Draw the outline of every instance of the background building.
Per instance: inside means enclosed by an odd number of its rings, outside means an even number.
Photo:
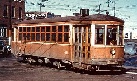
[[[124,33],[124,37],[125,41],[124,39],[125,43],[130,41],[131,43],[131,41],[137,43],[137,28],[132,28],[128,29],[130,28],[125,28]]]
[[[61,17],[61,15],[55,15],[54,13],[48,12],[41,12],[35,11],[31,11],[29,12],[25,12],[25,18],[28,19],[41,19],[48,18]]]
[[[17,21],[23,20],[25,17],[25,0],[0,0],[0,37],[10,37],[11,36],[11,32],[10,34],[12,28],[12,24]]]

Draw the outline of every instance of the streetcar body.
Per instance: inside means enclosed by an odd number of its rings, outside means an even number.
[[[38,59],[39,57],[43,57],[42,61],[46,62],[45,63],[49,62],[51,58],[54,59],[53,64],[58,66],[58,63],[65,64],[70,64],[74,67],[89,69],[96,68],[96,66],[118,66],[123,64],[124,60],[124,47],[123,45],[124,41],[123,37],[124,21],[116,17],[108,15],[100,14],[93,14],[95,15],[90,15],[82,17],[83,16],[75,16],[59,17],[48,19],[50,18],[43,19],[25,20],[16,24],[14,27],[12,46],[12,53],[16,55],[21,54],[30,56],[32,57],[27,57],[26,56],[27,60],[28,60],[32,62],[34,59],[30,58],[36,56],[37,58],[38,56],[37,61],[39,61]]]

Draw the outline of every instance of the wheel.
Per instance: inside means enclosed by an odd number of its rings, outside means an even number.
[[[55,66],[55,68],[60,69],[61,69],[61,63],[56,61],[54,63],[53,61],[53,66]]]
[[[57,62],[57,69],[61,69],[61,63],[59,62]]]
[[[23,62],[23,57],[22,56],[18,56],[17,59],[18,62]]]

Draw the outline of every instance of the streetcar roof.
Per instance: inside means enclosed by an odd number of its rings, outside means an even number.
[[[59,22],[63,22],[78,21],[116,21],[124,23],[124,20],[121,19],[113,16],[101,14],[92,14],[94,15],[84,16],[86,17],[76,16],[72,16],[60,17],[50,18],[38,19],[34,19],[26,20],[16,23],[19,24],[30,24],[45,23],[50,23]]]

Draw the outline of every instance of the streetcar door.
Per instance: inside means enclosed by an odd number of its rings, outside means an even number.
[[[88,62],[88,60],[90,57],[90,45],[91,31],[90,33],[91,29],[90,26],[86,25],[82,26],[84,25],[81,26],[80,24],[79,26],[75,26],[74,29],[74,37],[73,35],[74,39],[74,57],[73,55],[74,59],[75,62],[79,62],[82,63],[80,62],[84,63]]]

